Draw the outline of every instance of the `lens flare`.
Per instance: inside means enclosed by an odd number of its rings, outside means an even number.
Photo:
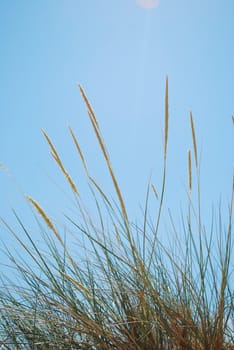
[[[159,0],[136,0],[136,3],[141,7],[147,9],[151,9],[155,8],[159,6],[160,2]]]

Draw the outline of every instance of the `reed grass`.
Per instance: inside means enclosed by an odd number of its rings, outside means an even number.
[[[195,131],[194,123],[193,118],[192,112],[190,112],[190,120],[192,135],[193,144],[194,150],[195,160],[196,168],[198,168],[198,163],[197,148],[196,138]]]
[[[78,194],[78,191],[76,186],[74,182],[69,174],[65,168],[56,150],[56,149],[53,144],[49,137],[43,129],[42,132],[51,149],[51,154],[54,159],[62,172],[67,180],[72,190],[75,194]]]
[[[121,350],[205,350],[234,349],[234,319],[233,262],[232,258],[233,248],[232,220],[233,188],[228,209],[228,218],[224,221],[225,217],[220,207],[212,221],[210,228],[206,228],[202,221],[199,204],[197,208],[192,204],[192,168],[191,151],[188,152],[189,195],[188,202],[188,214],[183,217],[183,228],[182,232],[177,229],[171,212],[169,216],[175,236],[168,244],[162,243],[159,233],[166,186],[166,170],[169,123],[168,79],[166,77],[164,143],[163,148],[164,161],[162,172],[162,184],[156,188],[154,184],[149,184],[141,224],[136,224],[130,221],[125,203],[103,140],[98,122],[90,103],[83,89],[79,87],[88,111],[89,118],[108,169],[117,201],[106,194],[104,190],[89,173],[86,160],[73,129],[69,127],[71,137],[86,174],[99,219],[91,217],[82,201],[76,185],[71,178],[48,135],[43,131],[53,157],[75,196],[76,209],[79,214],[78,219],[68,216],[64,218],[68,232],[63,236],[50,217],[36,200],[28,196],[27,199],[35,210],[40,234],[46,249],[40,249],[27,228],[18,215],[14,212],[19,228],[25,235],[25,240],[6,222],[2,218],[2,222],[24,252],[23,256],[16,255],[6,247],[4,248],[17,277],[13,281],[2,274],[0,292],[0,349],[29,349],[42,350],[46,349]],[[200,189],[199,162],[197,154],[197,143],[192,113],[190,113],[190,121],[195,162],[197,173],[197,198],[200,202]],[[155,200],[158,214],[153,219],[150,210],[151,195]],[[71,247],[71,242],[67,241],[70,234],[75,250]]]

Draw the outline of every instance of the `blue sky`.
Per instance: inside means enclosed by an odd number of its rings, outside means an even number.
[[[44,128],[51,137],[66,166],[81,192],[86,183],[83,170],[73,146],[67,128],[68,123],[74,128],[94,177],[111,193],[111,187],[107,172],[87,116],[86,109],[77,88],[78,82],[83,86],[96,113],[118,179],[132,218],[136,217],[145,195],[147,184],[151,175],[156,187],[160,187],[162,165],[165,77],[169,76],[170,125],[168,151],[168,185],[166,195],[166,206],[179,213],[186,200],[187,172],[187,150],[192,147],[188,113],[193,110],[199,153],[201,157],[201,173],[204,210],[208,210],[221,199],[225,206],[230,197],[234,155],[233,127],[231,117],[234,113],[234,69],[233,65],[234,53],[234,0],[216,1],[212,0],[161,0],[159,6],[147,10],[134,0],[45,0],[37,1],[0,1],[0,115],[1,121],[0,160],[10,172],[0,171],[0,215],[10,223],[14,222],[11,210],[13,206],[26,224],[30,221],[23,195],[27,193],[40,202],[53,218],[60,212],[69,208],[63,192],[69,193],[69,188],[50,156],[48,148],[39,129]]]

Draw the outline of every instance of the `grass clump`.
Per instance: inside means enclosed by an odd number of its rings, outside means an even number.
[[[231,257],[233,245],[232,222],[233,188],[228,210],[228,220],[223,223],[223,213],[220,209],[212,222],[210,233],[205,229],[201,219],[199,164],[197,153],[197,146],[193,116],[190,113],[191,131],[197,179],[198,210],[194,208],[191,194],[193,190],[192,151],[188,151],[188,212],[183,220],[183,231],[179,233],[170,214],[172,227],[175,234],[173,244],[163,244],[160,239],[159,231],[162,213],[166,181],[167,149],[169,122],[168,93],[168,79],[166,79],[165,107],[164,158],[162,183],[159,193],[154,185],[149,183],[142,224],[133,224],[129,219],[126,206],[105,146],[96,117],[83,89],[79,87],[82,96],[87,107],[89,117],[110,175],[118,202],[110,198],[90,174],[81,148],[73,130],[69,127],[71,136],[86,173],[99,219],[94,219],[86,210],[76,185],[65,168],[49,136],[43,131],[52,155],[67,181],[73,193],[78,212],[79,219],[65,216],[70,231],[64,236],[35,199],[26,196],[36,213],[42,238],[47,249],[40,249],[19,217],[14,213],[19,225],[25,236],[25,241],[12,228],[6,221],[1,220],[23,249],[25,258],[15,256],[6,248],[6,252],[19,280],[10,280],[5,277],[1,277],[0,302],[0,349],[65,349],[102,350],[106,349],[125,350],[205,350],[234,349],[234,316],[233,269]],[[151,192],[156,199],[158,212],[154,221],[148,210]],[[76,250],[67,242],[70,233]]]

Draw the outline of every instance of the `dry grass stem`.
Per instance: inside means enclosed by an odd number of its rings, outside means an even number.
[[[51,153],[52,157],[53,157],[64,175],[68,182],[73,192],[78,195],[79,193],[77,188],[74,182],[69,174],[63,165],[63,164],[54,146],[46,132],[43,129],[42,132],[48,143],[51,149]]]
[[[88,114],[89,116],[98,141],[102,152],[104,157],[106,161],[107,166],[109,170],[110,175],[113,182],[116,193],[119,200],[123,215],[124,215],[126,222],[128,222],[128,217],[123,198],[116,178],[111,164],[110,159],[102,138],[96,118],[90,105],[84,92],[84,91],[81,86],[79,86],[81,93],[82,96],[87,106],[88,110]]]
[[[52,223],[52,222],[40,205],[39,206],[38,202],[29,196],[26,195],[25,197],[33,206],[39,214],[43,219],[46,224],[56,235],[57,237],[57,231]]]
[[[194,124],[192,113],[191,111],[190,113],[190,122],[192,134],[193,145],[194,149],[195,160],[196,168],[198,168],[198,162],[197,149],[196,138]]]
[[[87,175],[89,176],[88,168],[86,163],[85,158],[82,151],[80,147],[77,139],[71,127],[70,126],[68,127],[70,132],[75,145],[81,159],[82,163]]]
[[[84,100],[87,107],[88,111],[91,115],[91,117],[97,128],[99,129],[99,125],[92,107],[85,93],[85,92],[81,86],[82,85],[78,85],[80,91],[83,99]]]
[[[158,194],[155,186],[152,182],[151,186],[153,191],[156,198],[157,200],[158,198]]]
[[[173,218],[173,213],[164,202],[168,197],[165,193],[167,180],[168,107],[168,80],[167,76],[165,98],[165,129],[162,159],[162,182],[159,195],[154,184],[148,183],[145,202],[140,218],[129,220],[123,199],[95,115],[83,89],[79,86],[82,97],[87,107],[89,118],[112,181],[113,192],[110,196],[89,174],[85,158],[75,134],[69,125],[69,130],[85,171],[90,196],[75,197],[74,210],[69,210],[70,215],[64,214],[65,222],[61,226],[55,225],[38,202],[29,196],[25,196],[36,215],[41,241],[30,232],[15,211],[13,211],[18,225],[16,230],[0,217],[1,222],[16,242],[15,251],[10,245],[3,243],[13,277],[7,274],[7,263],[0,278],[0,349],[5,350],[23,349],[28,350],[185,350],[234,350],[233,277],[233,253],[232,210],[234,197],[234,174],[232,180],[232,196],[226,212],[218,206],[217,212],[212,212],[212,221],[203,221],[201,214],[200,177],[193,117],[190,113],[193,147],[187,154],[189,196],[186,207],[182,206],[182,221]],[[53,157],[75,194],[77,190],[48,135],[43,131]],[[195,154],[196,172],[192,173],[191,152]],[[197,180],[197,195],[191,195],[194,179]],[[171,177],[174,185],[174,173]]]

